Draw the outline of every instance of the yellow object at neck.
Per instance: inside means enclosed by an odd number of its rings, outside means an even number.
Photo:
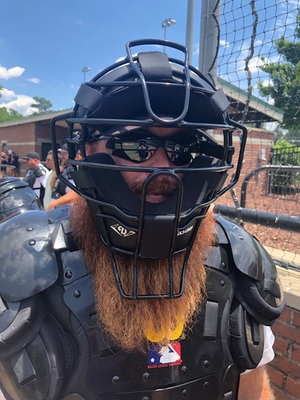
[[[180,321],[176,326],[174,329],[167,328],[160,331],[159,332],[155,330],[151,324],[147,324],[145,327],[144,332],[146,337],[149,341],[154,343],[158,343],[164,340],[165,339],[172,341],[178,340],[182,334],[184,326],[183,322]]]

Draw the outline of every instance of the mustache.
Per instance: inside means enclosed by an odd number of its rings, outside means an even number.
[[[176,181],[171,177],[167,177],[161,176],[155,178],[151,180],[147,186],[146,191],[147,194],[160,194],[171,195],[175,192],[178,187],[178,185]],[[135,182],[128,184],[129,187],[132,192],[139,197],[141,197],[144,185],[144,182]]]

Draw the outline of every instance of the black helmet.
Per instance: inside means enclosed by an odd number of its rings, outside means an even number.
[[[89,82],[82,84],[75,98],[76,104],[72,112],[53,119],[51,125],[53,148],[57,148],[56,137],[57,122],[64,119],[68,125],[69,163],[74,166],[73,176],[75,187],[60,174],[57,160],[55,160],[57,172],[65,183],[87,200],[101,238],[108,247],[117,277],[114,253],[119,252],[134,255],[134,264],[137,271],[139,258],[165,258],[169,260],[171,270],[173,254],[186,251],[184,270],[198,227],[210,204],[232,187],[237,181],[240,173],[247,134],[246,128],[229,119],[227,111],[228,101],[222,90],[218,90],[195,68],[189,65],[187,48],[178,44],[161,40],[147,39],[129,42],[126,46],[127,56],[99,73]],[[116,165],[109,154],[101,153],[86,156],[84,144],[106,137],[111,153],[122,150],[122,136],[130,142],[141,129],[145,131],[151,127],[178,128],[188,139],[181,145],[182,157],[173,168],[150,168],[137,161],[132,167]],[[177,189],[166,201],[154,204],[146,201],[147,188],[152,179],[160,175],[172,176],[177,183]],[[129,189],[122,176],[122,171],[148,172],[140,199]],[[241,145],[237,165],[233,167],[232,158],[234,151],[232,135],[235,130],[240,130]],[[134,288],[132,293],[124,293],[118,281],[122,295],[129,298],[156,297],[157,294],[139,296]],[[155,46],[155,51],[144,51],[133,55],[131,49],[138,46]],[[156,50],[160,46],[170,52],[178,52],[182,59],[168,57],[165,52]],[[183,283],[178,294],[171,289],[164,297],[176,297],[182,295]],[[74,158],[79,147],[84,157],[79,161]],[[184,158],[191,160],[188,168],[183,168]],[[230,169],[234,178],[226,181]],[[177,173],[184,173],[184,178],[180,179]],[[221,143],[213,138],[222,137]]]

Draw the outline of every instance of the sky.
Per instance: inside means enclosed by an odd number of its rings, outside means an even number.
[[[84,75],[86,80],[90,80],[100,71],[126,55],[125,44],[131,40],[147,38],[163,39],[165,33],[168,40],[186,45],[187,0],[0,0],[0,85],[4,87],[1,93],[0,106],[14,109],[26,116],[36,111],[29,106],[34,102],[33,97],[41,97],[52,102],[54,111],[72,108],[77,91],[84,78],[83,68],[88,67],[92,69]],[[250,6],[250,0],[222,0],[223,7],[222,23],[219,58],[221,62],[218,72],[219,76],[247,91],[247,77],[245,71],[245,59],[249,53],[249,49],[253,17]],[[256,6],[259,16],[253,57],[249,65],[253,78],[258,80],[262,54],[268,61],[278,61],[274,48],[274,40],[282,34],[287,35],[289,30],[293,35],[296,11],[299,7],[300,0],[256,0]],[[195,0],[193,42],[193,53],[189,57],[194,66],[198,66],[200,32],[201,0]],[[166,29],[162,29],[162,22],[170,18],[177,22]]]
[[[84,78],[83,68],[88,66],[92,70],[86,73],[86,80],[89,80],[101,70],[125,55],[125,43],[131,40],[147,38],[164,38],[163,20],[170,18],[175,20],[176,24],[166,29],[166,39],[185,45],[187,10],[187,0],[37,0],[0,0],[0,83],[4,88],[0,102],[8,108],[12,108],[25,115],[29,114],[33,111],[30,107],[35,96],[50,100],[55,111],[72,108],[74,104],[73,99]],[[195,41],[199,42],[199,23],[195,22]],[[195,10],[199,16],[200,10],[200,2],[196,1]]]

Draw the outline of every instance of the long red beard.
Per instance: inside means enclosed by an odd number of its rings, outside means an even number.
[[[93,279],[97,314],[108,335],[119,345],[128,351],[136,349],[145,351],[148,340],[155,341],[160,346],[167,345],[173,340],[184,337],[188,330],[192,328],[205,296],[205,284],[206,276],[203,264],[205,251],[214,240],[215,220],[211,212],[202,221],[188,261],[183,295],[179,298],[173,299],[151,299],[127,300],[122,297],[117,286],[108,250],[100,238],[85,199],[78,197],[74,203],[71,216],[72,230],[76,243],[83,252],[84,258],[87,268]],[[162,259],[139,259],[139,272],[138,289],[139,293],[168,293],[169,285],[169,277],[168,260]],[[132,257],[119,253],[115,253],[116,262],[124,291],[130,291],[132,287],[133,272]],[[177,254],[173,261],[175,289],[178,290],[181,280],[181,276],[184,254]]]

